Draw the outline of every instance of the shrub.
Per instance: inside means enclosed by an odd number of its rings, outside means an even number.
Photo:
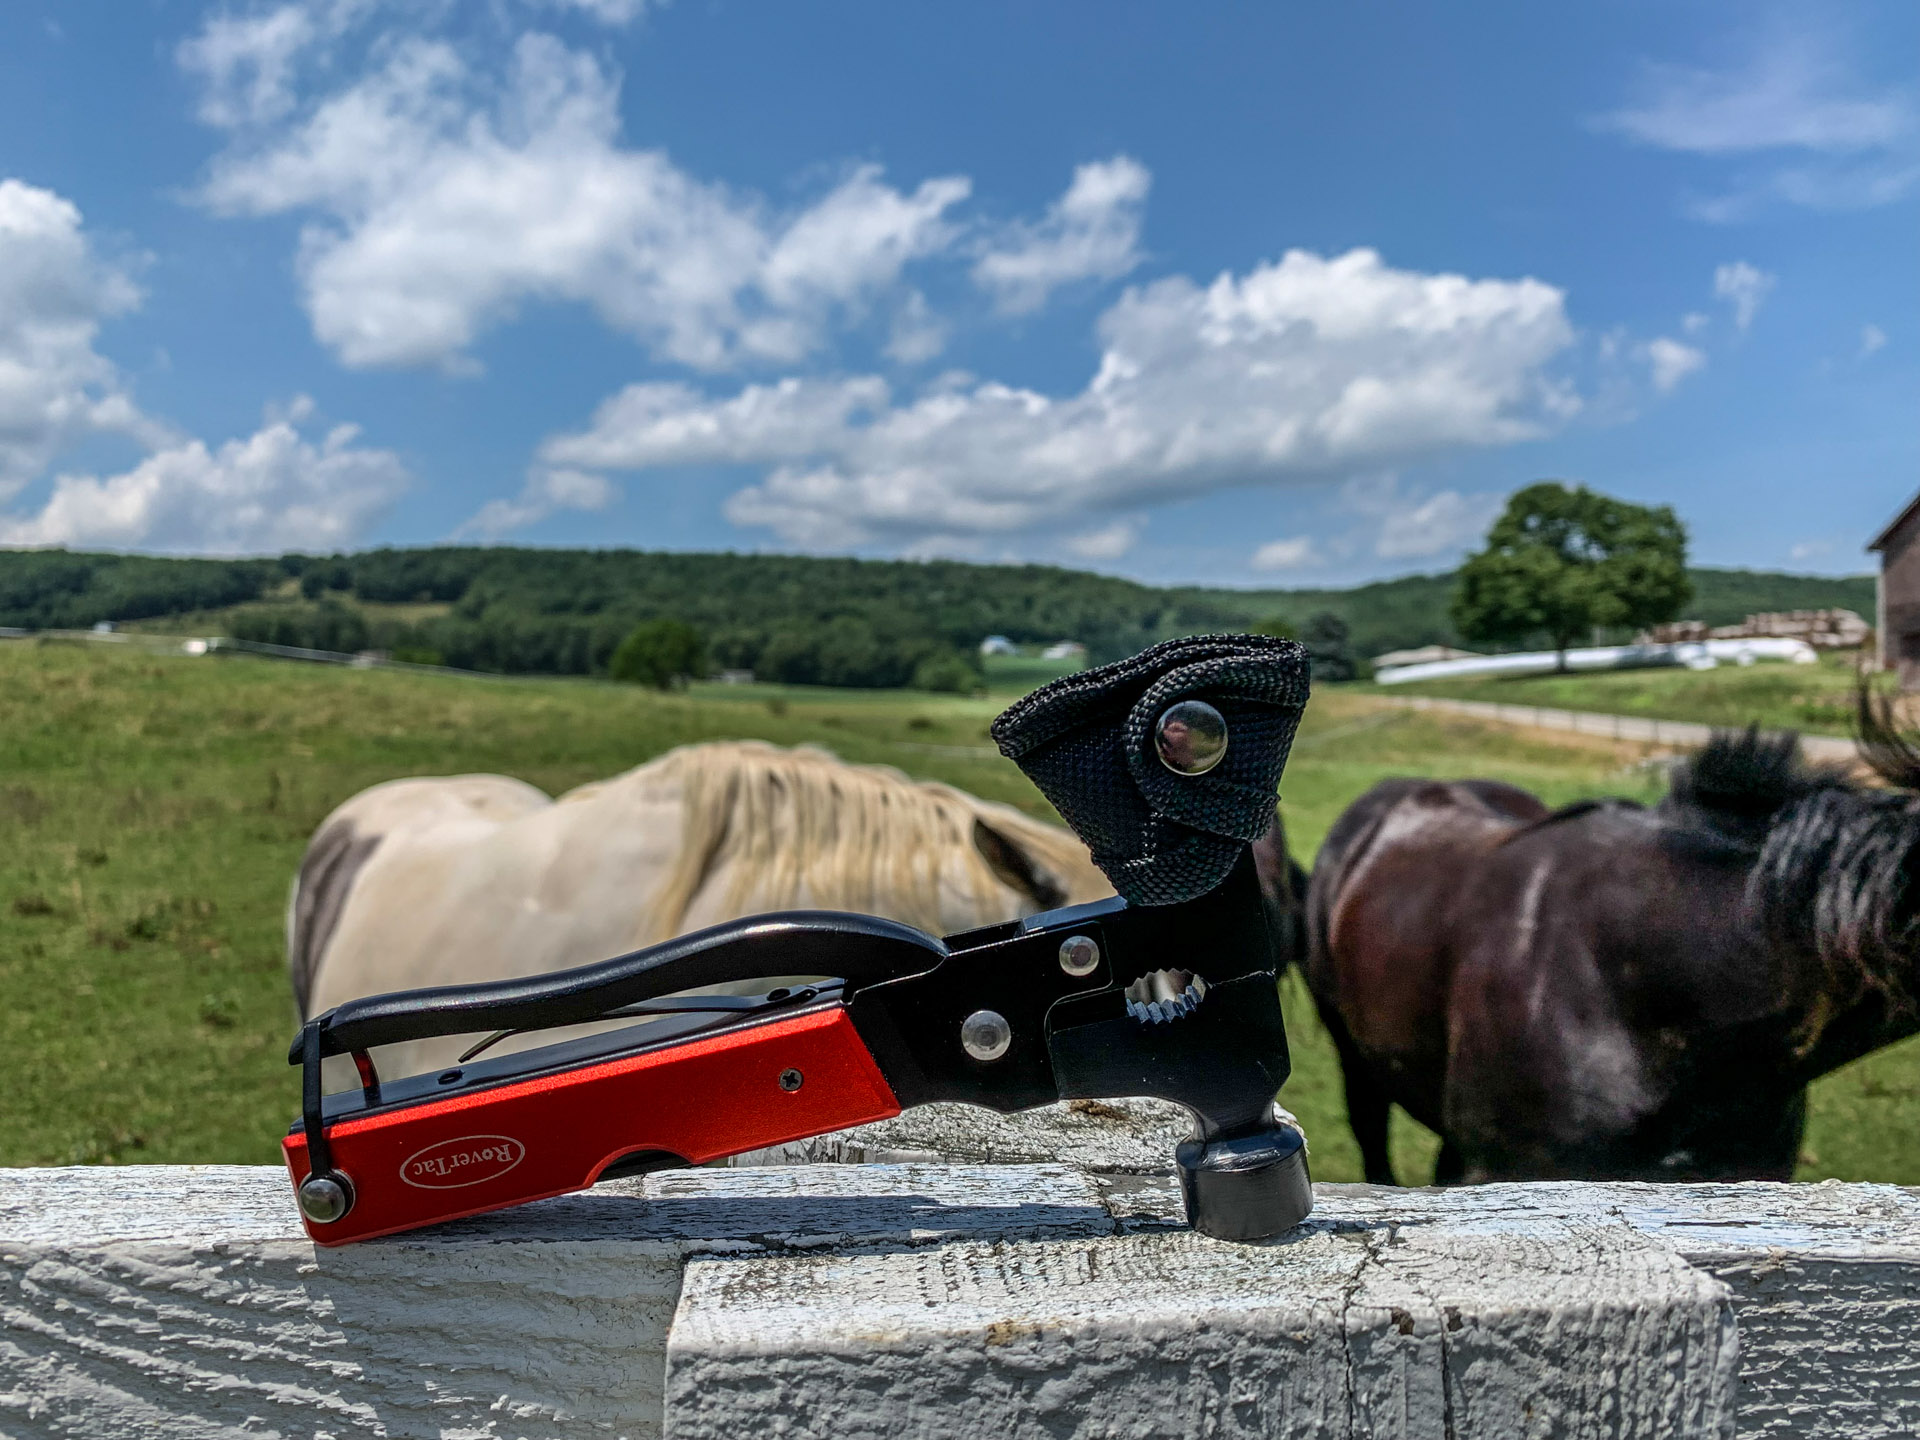
[[[1338,615],[1330,611],[1320,611],[1311,616],[1304,626],[1301,641],[1309,652],[1312,677],[1316,680],[1335,682],[1352,680],[1359,671],[1350,642],[1348,626]]]
[[[706,645],[701,633],[683,621],[660,618],[637,625],[614,650],[608,670],[615,679],[663,690],[707,674]]]
[[[957,652],[949,651],[931,655],[922,660],[915,669],[911,682],[914,689],[937,693],[970,694],[982,686],[982,675]]]

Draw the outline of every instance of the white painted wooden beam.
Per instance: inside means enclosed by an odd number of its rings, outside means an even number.
[[[229,1166],[0,1171],[0,1434],[11,1436],[820,1436],[1449,1435],[1894,1435],[1920,1432],[1920,1200],[1890,1186],[1509,1186],[1447,1192],[1321,1187],[1314,1219],[1276,1244],[1243,1248],[1197,1238],[1177,1225],[1177,1198],[1164,1176],[1094,1174],[1072,1166],[906,1166],[679,1171],[427,1232],[322,1252],[303,1239],[280,1171]]]
[[[1285,1245],[1228,1246],[1187,1233],[1007,1244],[970,1241],[920,1252],[699,1260],[690,1265],[668,1348],[667,1433],[676,1440],[773,1432],[803,1416],[804,1433],[839,1437],[1162,1436],[1713,1436],[1731,1433],[1737,1345],[1727,1287],[1618,1225],[1538,1221],[1527,1226],[1314,1224]]]

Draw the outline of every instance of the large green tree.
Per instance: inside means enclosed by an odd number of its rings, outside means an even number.
[[[638,624],[614,650],[608,668],[613,678],[665,690],[678,683],[703,676],[708,672],[705,640],[697,629],[677,619],[656,619]]]
[[[1485,548],[1467,559],[1460,569],[1451,610],[1462,635],[1482,643],[1515,644],[1544,634],[1559,654],[1597,627],[1641,627],[1675,618],[1692,593],[1686,570],[1686,532],[1670,507],[1634,505],[1581,487],[1547,481],[1517,491],[1489,532]]]

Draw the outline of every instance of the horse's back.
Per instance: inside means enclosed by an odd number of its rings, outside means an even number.
[[[1335,978],[1328,970],[1336,951],[1348,947],[1342,931],[1362,921],[1359,911],[1388,889],[1403,900],[1426,899],[1436,886],[1444,886],[1466,856],[1483,852],[1522,827],[1550,814],[1547,806],[1531,793],[1497,781],[1445,781],[1397,777],[1378,783],[1346,809],[1330,830],[1316,858],[1308,890],[1309,962],[1331,985]],[[1376,878],[1381,870],[1392,871],[1396,884],[1383,887]]]
[[[1513,786],[1491,781],[1452,782],[1402,777],[1380,782],[1351,805],[1331,829],[1314,865],[1308,893],[1308,983],[1323,1014],[1359,1052],[1387,1064],[1403,1083],[1402,1103],[1424,1123],[1438,1127],[1438,1111],[1417,1097],[1440,1094],[1448,1061],[1446,1013],[1454,963],[1448,916],[1459,897],[1461,875],[1521,827],[1550,812],[1537,798]]]
[[[642,944],[638,919],[670,862],[680,817],[680,789],[658,776],[657,761],[615,778],[629,783],[625,796],[613,795],[605,781],[553,801],[531,786],[499,776],[399,781],[362,793],[335,814],[377,837],[322,945],[314,949],[306,1005],[309,1013],[370,993],[533,975],[613,955]]]
[[[315,978],[356,885],[370,867],[390,861],[397,852],[419,844],[462,845],[552,803],[547,795],[532,785],[506,776],[478,774],[448,777],[412,777],[381,783],[360,792],[339,806],[321,823],[304,854],[289,897],[287,936],[289,975],[301,1014],[308,1014]]]
[[[289,952],[298,997],[307,1013],[369,993],[544,973],[596,960],[740,915],[787,908],[857,909],[948,933],[1111,892],[1072,834],[943,786],[918,782],[885,767],[851,765],[823,752],[742,741],[683,747],[618,776],[586,785],[553,801],[515,781],[402,781],[364,793],[337,810],[311,846],[313,887],[297,888]],[[391,1058],[398,1068],[431,1068],[412,1053]]]
[[[1392,1096],[1456,1147],[1468,1178],[1661,1173],[1661,1166],[1699,1161],[1711,1141],[1665,1142],[1660,1119],[1692,1061],[1689,1037],[1755,1018],[1767,1004],[1766,985],[1753,985],[1752,938],[1739,916],[1745,866],[1733,849],[1703,845],[1664,816],[1627,801],[1589,801],[1527,817],[1511,796],[1429,786],[1402,789],[1369,834],[1362,863],[1348,862],[1332,914],[1327,961],[1342,1020],[1369,1062],[1392,1076]]]

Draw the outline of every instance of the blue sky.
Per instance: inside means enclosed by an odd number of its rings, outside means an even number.
[[[19,2],[0,15],[0,542],[227,554],[465,540],[1045,560],[1169,582],[1339,584],[1454,564],[1514,487],[1551,475],[1679,509],[1700,562],[1845,573],[1868,566],[1860,547],[1920,482],[1920,13],[1911,4],[1263,5],[769,5],[730,0],[327,0],[225,5]]]

